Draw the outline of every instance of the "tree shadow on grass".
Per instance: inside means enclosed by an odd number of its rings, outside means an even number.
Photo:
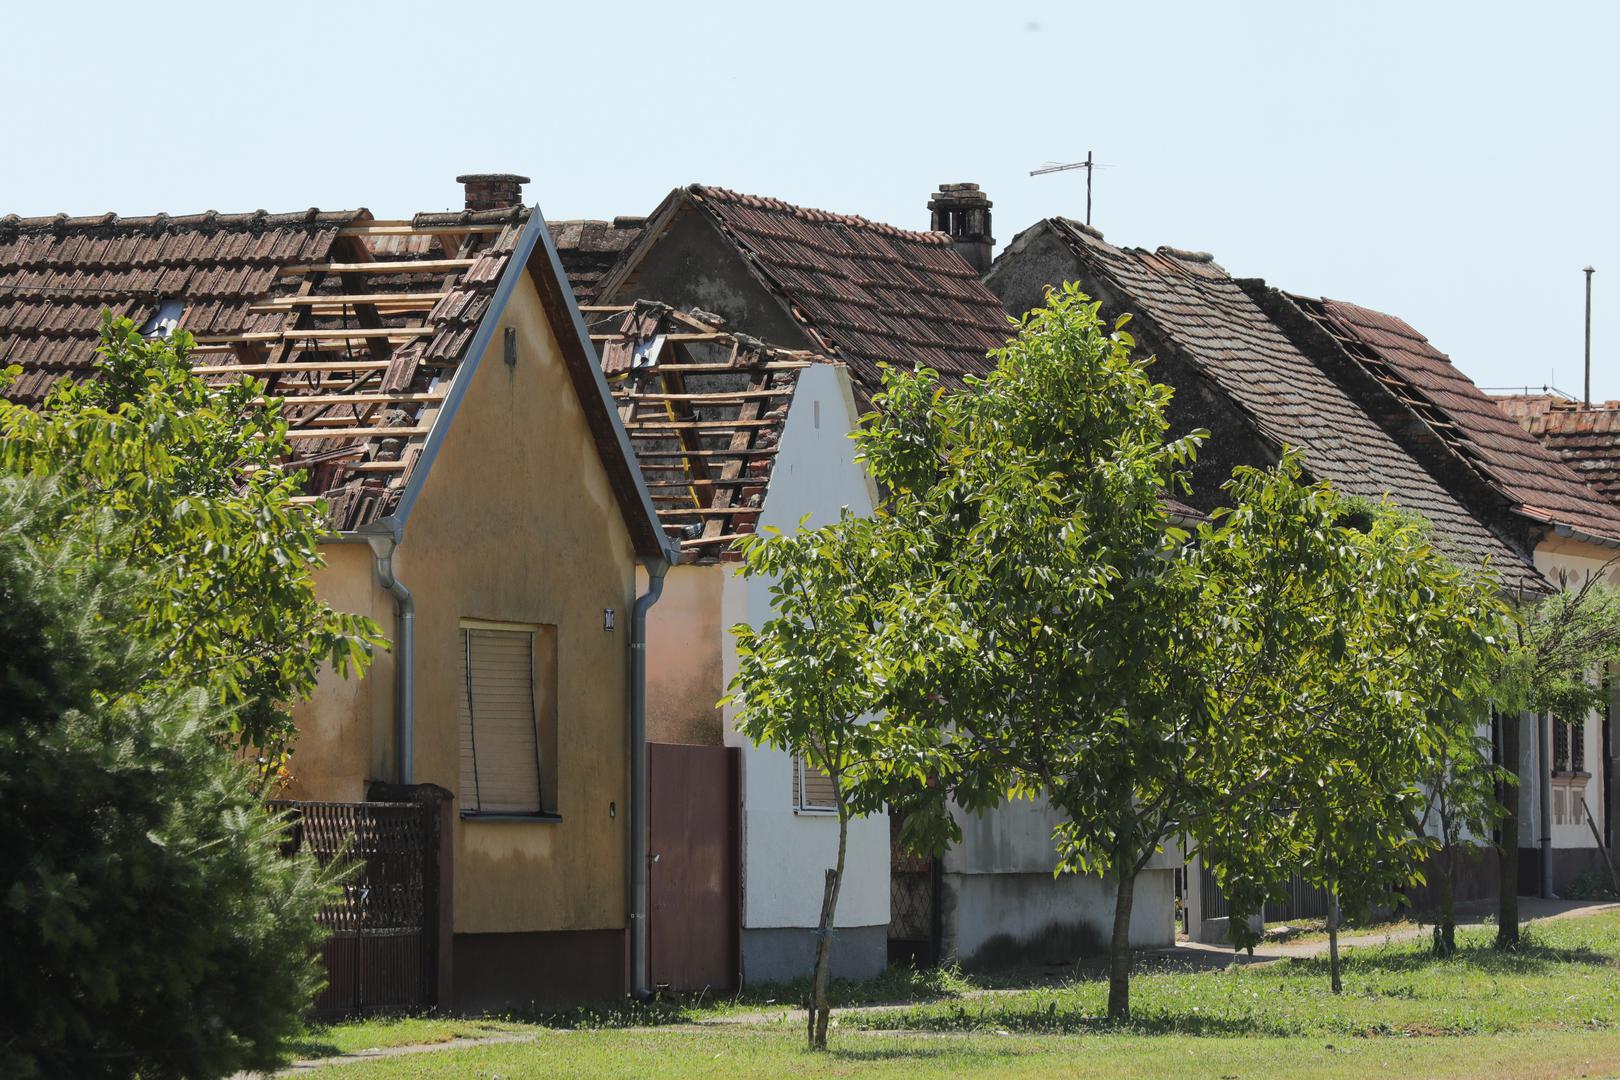
[[[1297,1023],[1261,1015],[1221,1015],[1139,1009],[1129,1022],[1113,1022],[1089,1009],[1060,1007],[1055,1001],[1041,1007],[1011,1008],[989,1004],[923,1012],[910,1011],[844,1017],[846,1024],[863,1029],[898,1033],[989,1032],[1055,1035],[1105,1034],[1221,1036],[1289,1036],[1301,1033]]]
[[[979,1045],[969,1047],[947,1044],[936,1046],[892,1046],[857,1048],[835,1045],[826,1052],[832,1058],[854,1062],[925,1060],[971,1056],[977,1058],[1007,1058],[1027,1055],[1030,1051],[1018,1046],[990,1047]]]
[[[1546,975],[1559,968],[1574,966],[1615,966],[1615,957],[1588,947],[1555,947],[1526,942],[1518,951],[1502,952],[1486,945],[1460,947],[1453,957],[1439,960],[1426,950],[1398,949],[1375,946],[1363,946],[1347,951],[1342,960],[1342,970],[1348,973],[1357,972],[1395,974],[1443,973],[1462,969],[1502,975]],[[1279,969],[1291,975],[1303,973],[1328,977],[1330,962],[1327,956],[1289,958]]]

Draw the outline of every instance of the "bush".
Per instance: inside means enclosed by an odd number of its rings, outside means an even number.
[[[38,544],[42,523],[61,519],[57,494],[38,484],[0,477],[0,946],[6,976],[0,980],[0,1074],[9,1077],[207,1077],[274,1065],[318,986],[316,913],[330,885],[311,860],[280,855],[281,826],[263,810],[255,774],[223,744],[216,696],[197,686],[153,689],[152,672],[162,665],[151,646],[129,631],[143,602],[144,577],[103,556],[113,545],[100,523]]]

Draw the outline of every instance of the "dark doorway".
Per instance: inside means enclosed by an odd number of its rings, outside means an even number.
[[[891,964],[907,964],[920,967],[936,965],[939,961],[941,934],[940,906],[941,868],[937,858],[912,854],[901,847],[898,839],[904,818],[891,814],[891,900],[888,933],[888,959]]]

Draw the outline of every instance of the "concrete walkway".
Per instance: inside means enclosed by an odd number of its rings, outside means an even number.
[[[1521,927],[1540,921],[1620,909],[1620,901],[1547,900],[1522,896],[1518,901]],[[1357,932],[1340,935],[1340,950],[1427,938],[1433,933],[1430,924],[1381,932]],[[1267,943],[1255,947],[1253,961],[1322,956],[1329,952],[1329,940],[1324,936],[1306,941]],[[1459,929],[1495,925],[1496,901],[1462,902],[1455,907]],[[1230,946],[1183,942],[1172,950],[1163,950],[1161,955],[1172,956],[1186,952],[1202,952],[1231,957],[1235,954]]]

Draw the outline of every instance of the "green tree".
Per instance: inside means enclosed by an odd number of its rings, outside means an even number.
[[[50,507],[58,515],[41,536],[67,538],[105,515],[116,525],[105,555],[146,569],[150,580],[132,625],[141,638],[159,643],[159,662],[151,669],[154,683],[208,686],[220,717],[241,745],[261,750],[270,766],[279,763],[295,732],[287,708],[311,693],[323,662],[343,673],[364,669],[382,633],[372,620],[336,611],[316,596],[312,574],[321,564],[322,510],[297,504],[302,475],[281,469],[290,451],[280,400],[263,398],[263,384],[250,379],[212,387],[191,373],[192,338],[182,331],[172,339],[142,337],[129,319],[104,318],[95,379],[59,382],[38,412],[0,400],[0,472],[55,479],[63,496]]]
[[[742,574],[769,579],[774,616],[758,629],[742,623],[734,626],[739,667],[721,704],[734,705],[736,730],[756,743],[788,751],[825,773],[833,786],[838,828],[836,863],[826,870],[807,1017],[807,1041],[812,1049],[826,1049],[830,1010],[827,993],[837,905],[844,874],[849,820],[881,807],[881,800],[859,780],[873,753],[873,730],[865,721],[881,707],[887,651],[878,640],[884,622],[867,563],[870,523],[847,516],[835,525],[783,535],[774,530],[744,540]]]
[[[1208,640],[1243,652],[1272,650],[1298,670],[1277,681],[1257,681],[1262,693],[1281,696],[1267,705],[1289,747],[1259,759],[1272,775],[1245,800],[1224,810],[1251,823],[1242,836],[1213,834],[1207,851],[1233,902],[1235,938],[1253,944],[1243,917],[1286,887],[1293,874],[1330,892],[1330,976],[1335,993],[1342,988],[1336,947],[1340,912],[1362,919],[1400,887],[1424,881],[1424,862],[1436,844],[1421,821],[1429,784],[1440,784],[1438,804],[1455,843],[1467,800],[1489,797],[1488,759],[1460,759],[1459,723],[1476,724],[1488,676],[1501,663],[1501,608],[1495,576],[1487,571],[1465,572],[1431,547],[1425,523],[1391,509],[1337,498],[1324,484],[1302,488],[1289,461],[1272,476],[1239,475],[1232,498],[1262,529],[1212,530],[1201,538],[1195,561],[1219,564],[1211,579],[1255,584],[1276,595],[1254,604],[1265,613],[1282,601],[1290,613],[1281,639],[1276,624],[1242,618]],[[1245,765],[1225,786],[1244,793]],[[1232,538],[1245,531],[1252,533],[1234,547]]]
[[[1402,598],[1420,584],[1371,575],[1362,522],[1325,485],[1304,483],[1292,454],[1271,470],[1240,470],[1228,490],[1230,506],[1190,533],[1169,521],[1163,497],[1183,493],[1202,432],[1168,438],[1169,388],[1153,383],[1121,320],[1108,327],[1073,285],[1048,293],[1048,304],[1025,317],[993,373],[962,394],[943,394],[931,372],[888,372],[879,410],[858,433],[864,457],[886,497],[867,547],[886,575],[905,568],[905,590],[878,582],[889,658],[881,762],[861,783],[887,782],[890,802],[906,811],[903,840],[936,847],[960,836],[948,805],[979,812],[1009,797],[1044,797],[1064,818],[1056,833],[1060,871],[1105,874],[1115,885],[1108,1014],[1129,1017],[1129,927],[1137,876],[1172,836],[1185,836],[1229,865],[1234,885],[1269,889],[1280,868],[1258,854],[1297,853],[1298,834],[1249,848],[1241,838],[1267,824],[1253,817],[1257,806],[1306,813],[1298,788],[1332,779],[1343,808],[1385,771],[1375,762],[1349,770],[1385,695],[1407,689],[1384,672],[1381,650],[1401,636]],[[1328,816],[1343,857],[1321,864],[1339,873],[1370,845],[1371,826]],[[1406,791],[1381,775],[1376,790]],[[1386,752],[1410,755],[1411,737]]]
[[[327,895],[328,880],[310,859],[281,856],[282,826],[266,814],[251,772],[219,738],[220,707],[208,691],[163,678],[172,637],[154,644],[145,637],[155,593],[170,586],[130,569],[108,553],[133,548],[106,511],[89,515],[41,483],[0,477],[0,943],[6,976],[0,980],[0,1074],[21,1077],[207,1077],[275,1066],[318,984],[316,911]]]
[[[1501,845],[1497,949],[1515,950],[1521,941],[1518,908],[1518,842],[1522,787],[1518,773],[1521,756],[1520,717],[1522,713],[1584,716],[1604,704],[1605,680],[1611,665],[1620,660],[1620,592],[1605,583],[1615,559],[1575,582],[1561,576],[1558,591],[1546,598],[1519,596],[1515,605],[1508,654],[1496,684],[1494,695],[1499,716],[1504,781],[1499,785]]]

